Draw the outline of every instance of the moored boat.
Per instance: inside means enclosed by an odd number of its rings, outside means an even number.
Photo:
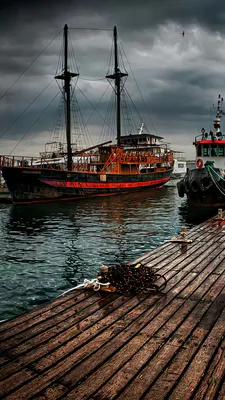
[[[68,28],[65,24],[64,31],[64,65],[62,73],[54,77],[64,82],[63,89],[63,97],[65,101],[66,121],[66,152],[62,151],[50,158],[45,155],[40,159],[35,161],[27,158],[19,161],[12,157],[1,157],[1,163],[2,173],[15,204],[23,204],[46,201],[67,200],[72,200],[77,198],[93,196],[103,196],[150,188],[160,188],[169,180],[173,169],[173,154],[162,141],[163,138],[143,131],[144,123],[138,132],[127,135],[121,135],[121,95],[124,89],[123,78],[127,77],[127,72],[121,72],[118,61],[118,47],[117,30],[114,26],[114,72],[105,77],[115,83],[114,87],[116,102],[116,144],[108,142],[77,151],[73,150],[71,143],[71,79],[80,75],[69,71],[68,65]]]
[[[175,151],[173,150],[174,161],[174,165],[173,172],[171,176],[171,179],[179,179],[183,177],[184,177],[187,171],[187,165],[186,160],[185,153],[181,151]]]
[[[196,169],[188,169],[186,174],[182,180],[177,184],[179,196],[182,197],[187,196],[189,206],[211,208],[225,207],[225,134],[221,132],[220,121],[223,114],[223,99],[219,94],[217,108],[217,113],[214,122],[214,131],[207,132],[203,127],[201,131],[201,135],[198,135],[193,143],[196,150]]]

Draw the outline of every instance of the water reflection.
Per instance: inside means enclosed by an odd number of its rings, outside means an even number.
[[[185,203],[179,198],[175,187],[166,187],[159,190],[151,190],[103,198],[84,199],[79,201],[29,205],[25,206],[0,206],[0,249],[1,253],[0,278],[0,320],[29,309],[34,305],[52,298],[71,287],[67,277],[75,283],[87,278],[92,278],[96,276],[100,265],[127,262],[135,259],[179,232],[182,225],[191,227],[193,222],[189,219]]]
[[[206,209],[198,207],[194,208],[192,207],[188,207],[188,203],[187,200],[184,200],[179,207],[179,214],[188,226],[188,224],[193,224],[195,224],[193,225],[199,224],[212,217],[216,215],[218,211],[215,209]]]

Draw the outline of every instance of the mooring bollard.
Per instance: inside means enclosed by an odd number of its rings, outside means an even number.
[[[187,240],[187,228],[184,226],[181,227],[181,231],[180,236],[182,240],[186,242]]]
[[[102,282],[100,283],[107,283],[109,281],[108,272],[108,266],[104,265],[102,265],[101,267],[100,265],[99,271],[98,280]]]
[[[168,241],[172,242],[176,242],[181,244],[181,248],[182,250],[186,250],[187,249],[187,245],[188,243],[192,243],[192,240],[187,238],[187,232],[188,232],[186,227],[182,225],[180,234],[176,237],[175,237]]]
[[[223,221],[224,220],[223,215],[223,210],[222,209],[218,209],[218,213],[216,217],[215,218],[216,221]]]

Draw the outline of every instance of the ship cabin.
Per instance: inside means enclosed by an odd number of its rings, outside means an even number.
[[[125,151],[128,151],[132,149],[143,151],[150,150],[150,149],[156,154],[160,153],[159,152],[162,147],[162,142],[160,142],[164,139],[162,137],[146,133],[141,133],[143,134],[132,134],[124,136],[121,136],[121,144],[124,148]],[[152,150],[155,149],[154,151]]]
[[[199,168],[203,167],[207,161],[213,161],[215,167],[225,169],[225,135],[220,132],[213,133],[211,130],[208,134],[203,127],[202,134],[195,137],[195,142],[193,143],[196,148],[196,166]]]
[[[99,151],[100,159],[97,167],[97,171],[100,171],[102,167],[104,171],[106,166],[110,166],[106,169],[109,171],[116,171],[119,173],[129,174],[134,173],[146,173],[150,172],[161,171],[160,169],[167,169],[172,167],[173,163],[173,154],[167,147],[167,143],[162,143],[162,137],[146,133],[140,133],[136,134],[124,135],[120,137],[120,145],[112,145],[99,147]],[[112,168],[113,164],[117,164],[115,168]]]

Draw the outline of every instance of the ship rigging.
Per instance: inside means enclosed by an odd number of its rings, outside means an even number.
[[[61,149],[50,161],[45,155],[38,161],[23,159],[19,162],[15,157],[1,157],[2,173],[15,204],[24,204],[43,201],[70,200],[82,197],[116,194],[146,188],[160,188],[169,180],[173,169],[173,154],[162,141],[162,137],[144,132],[145,126],[143,122],[137,134],[121,134],[121,97],[124,92],[124,79],[128,76],[127,72],[121,72],[119,64],[117,27],[113,31],[114,53],[114,72],[106,75],[107,79],[114,82],[114,88],[116,103],[116,144],[111,144],[111,140],[97,145],[73,151],[71,143],[71,79],[79,76],[79,72],[71,72],[68,65],[68,25],[64,26],[64,65],[62,73],[55,76],[57,80],[63,81],[63,92],[65,104],[66,124],[66,152]]]

